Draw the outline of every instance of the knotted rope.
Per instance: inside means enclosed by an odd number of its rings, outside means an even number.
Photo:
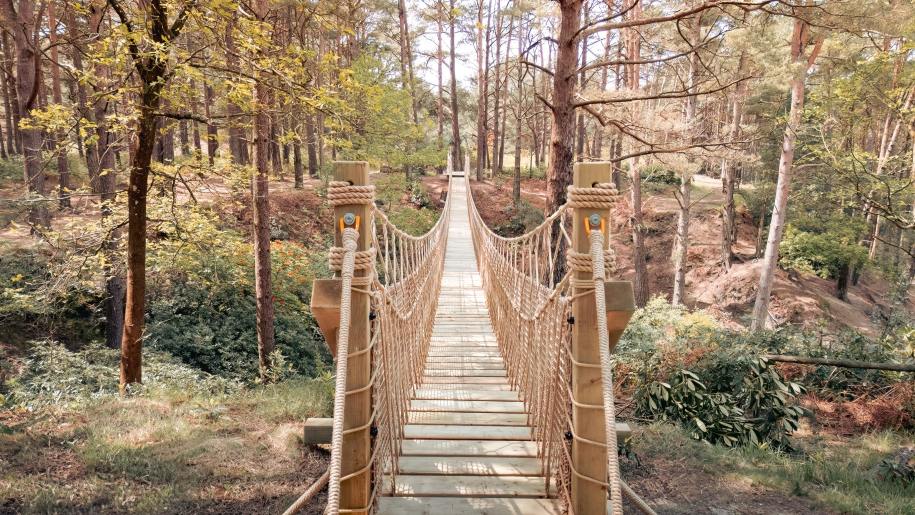
[[[337,356],[333,418],[330,468],[327,512],[333,515],[337,515],[339,511],[344,417],[349,349],[349,338],[351,314],[351,301],[353,281],[356,264],[357,245],[359,233],[355,228],[345,227],[342,233],[342,242],[340,268],[342,283],[340,310],[340,323],[337,340]],[[370,267],[371,263],[364,267]]]

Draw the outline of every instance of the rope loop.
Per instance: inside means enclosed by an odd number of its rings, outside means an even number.
[[[375,185],[353,185],[345,181],[331,181],[328,188],[327,195],[328,200],[331,206],[360,204],[363,205],[372,205],[374,201],[375,189]]]
[[[574,209],[588,208],[589,209],[609,209],[612,207],[614,198],[618,193],[615,187],[612,183],[598,183],[591,187],[583,187],[569,186],[567,190],[567,205]]]

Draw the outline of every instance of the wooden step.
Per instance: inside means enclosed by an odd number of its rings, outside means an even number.
[[[427,369],[426,369],[423,375],[430,376],[457,377],[457,376],[470,377],[505,377],[506,373],[504,370],[468,369],[464,370]]]
[[[482,363],[470,363],[439,361],[427,362],[426,365],[426,370],[505,370],[503,363],[498,361]]]
[[[481,364],[494,363],[503,364],[502,356],[451,356],[429,355],[427,359],[427,364],[437,363],[458,364]]]
[[[503,384],[507,385],[508,381],[506,377],[468,376],[435,376],[425,375],[420,384],[426,384],[445,383],[456,384],[460,383],[465,384]]]
[[[527,426],[504,426],[482,425],[443,425],[421,424],[406,424],[404,428],[404,437],[412,439],[437,439],[466,440],[531,440],[531,428]]]
[[[437,389],[446,390],[472,390],[507,391],[512,390],[511,386],[503,380],[502,384],[486,383],[471,383],[457,382],[457,383],[449,381],[450,382],[436,382],[420,385],[419,388]],[[469,378],[472,379],[480,379],[478,378]]]
[[[435,457],[412,456],[399,458],[398,469],[400,474],[451,475],[471,475],[494,476],[504,475],[511,476],[541,476],[543,471],[540,460],[534,457],[468,457],[460,459],[453,457]]]
[[[414,411],[441,411],[474,412],[520,413],[525,413],[524,404],[519,401],[512,402],[508,401],[471,401],[449,400],[411,400],[410,409]]]
[[[432,399],[447,400],[484,400],[507,401],[520,401],[518,392],[508,391],[473,390],[468,387],[467,389],[457,390],[450,390],[426,388],[417,389],[414,394],[414,399],[434,400]]]
[[[559,515],[559,510],[554,500],[548,499],[516,498],[484,498],[450,497],[379,497],[377,513],[381,515]]]
[[[440,476],[422,475],[405,475],[397,475],[394,492],[392,492],[390,477],[385,477],[382,484],[382,492],[399,496],[462,496],[485,497],[519,497],[538,498],[546,496],[545,480],[541,477],[521,476],[498,476],[494,477],[461,475]]]
[[[516,426],[525,426],[528,422],[528,418],[527,414],[499,413],[459,412],[441,412],[419,411],[410,411],[408,414],[408,423],[413,424],[446,424],[471,425]]]
[[[496,441],[474,440],[423,440],[403,439],[401,456],[467,456],[478,457],[483,456],[500,457],[537,457],[537,444],[532,441]]]

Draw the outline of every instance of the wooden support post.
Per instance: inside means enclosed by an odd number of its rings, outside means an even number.
[[[591,364],[597,367],[572,365],[572,396],[577,405],[573,405],[572,421],[574,433],[582,438],[598,442],[605,442],[605,429],[598,337],[596,305],[593,295],[577,295],[589,288],[574,288],[573,293],[576,297],[572,304],[573,323],[571,349],[573,359],[582,364]],[[571,489],[573,510],[576,515],[606,515],[608,494],[607,487],[579,478],[573,474]],[[572,465],[580,474],[602,481],[607,481],[607,448],[573,439],[572,448]],[[604,226],[608,226],[609,209],[575,209],[573,215],[572,247],[575,252],[590,253],[590,244],[584,221],[594,213],[605,221]],[[584,163],[575,163],[573,170],[573,185],[577,187],[591,187],[595,184],[610,182],[611,164],[604,162]],[[592,281],[591,271],[575,273],[575,280]]]
[[[367,294],[354,289],[352,293],[349,341],[349,354],[354,355],[367,348],[370,342],[370,329],[369,322],[370,300]],[[342,457],[341,478],[367,466],[371,455],[370,427],[344,435]],[[358,246],[359,251],[366,250],[371,243],[373,205],[337,205],[334,210],[334,223],[335,245],[342,246],[342,235],[338,221],[346,214],[351,213],[360,218]],[[340,510],[365,508],[369,501],[372,470],[368,469],[361,474],[341,483]],[[368,425],[372,412],[371,387],[361,392],[348,395],[346,399],[344,421],[344,430]],[[349,358],[347,380],[347,392],[367,387],[371,378],[371,352]],[[334,181],[346,181],[359,186],[368,184],[368,164],[364,162],[338,162],[334,162]],[[355,276],[365,276],[368,272],[357,270]]]

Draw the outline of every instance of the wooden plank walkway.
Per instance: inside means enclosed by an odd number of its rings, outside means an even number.
[[[387,495],[379,499],[378,513],[386,515],[428,514],[433,515],[465,514],[520,515],[559,514],[554,499],[548,499],[542,464],[533,441],[524,404],[508,382],[504,365],[491,325],[472,244],[466,200],[466,179],[455,177],[452,181],[451,217],[439,304],[423,381],[412,401],[395,484],[386,483],[381,490]]]

